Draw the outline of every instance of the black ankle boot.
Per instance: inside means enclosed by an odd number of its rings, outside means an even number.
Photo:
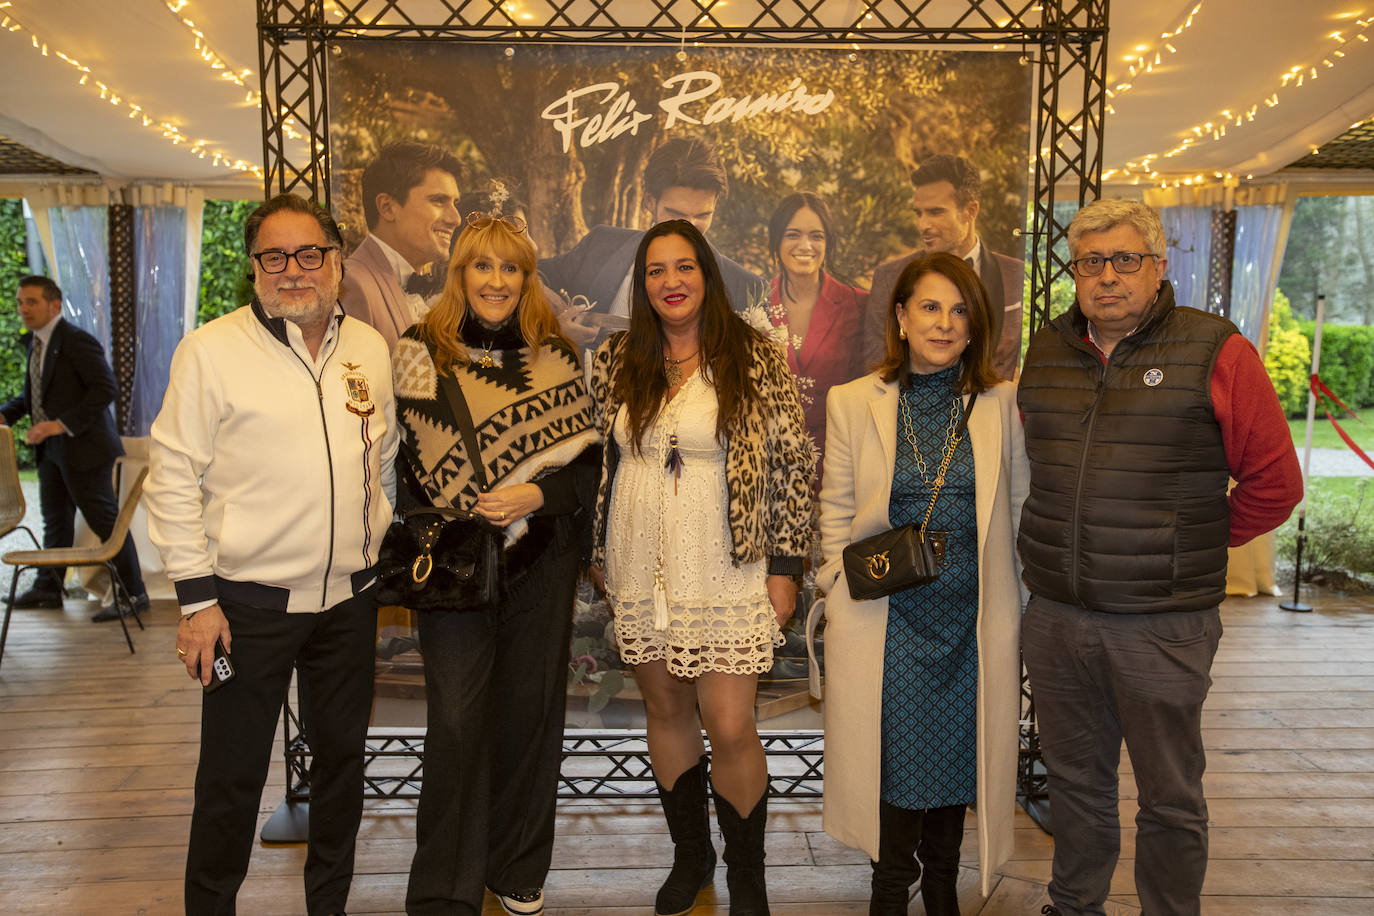
[[[657,783],[661,803],[674,845],[673,868],[656,896],[655,916],[684,916],[694,909],[699,892],[712,883],[717,856],[711,841],[707,792],[707,777],[708,757],[703,754],[699,763],[681,774],[672,789],[665,789],[662,784]]]
[[[717,790],[715,797],[717,817],[725,842],[724,859],[727,865],[727,882],[730,903],[729,916],[770,916],[764,873],[764,835],[767,816],[767,789],[747,818],[742,818],[733,806]]]
[[[924,814],[918,853],[923,869],[921,893],[927,916],[959,916],[960,912],[957,899],[957,884],[966,805],[956,805],[926,810]]]
[[[880,801],[879,859],[873,863],[869,916],[907,916],[910,888],[921,874],[916,858],[916,849],[921,837],[922,811],[903,809]]]

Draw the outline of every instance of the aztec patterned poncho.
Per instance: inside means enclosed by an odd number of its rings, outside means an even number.
[[[537,359],[521,338],[514,319],[495,332],[465,327],[471,362],[452,369],[465,395],[473,420],[481,456],[491,488],[531,482],[561,468],[600,439],[592,423],[592,410],[576,355],[564,346],[547,343],[538,349]],[[451,403],[445,393],[428,347],[415,336],[416,328],[409,329],[398,342],[392,358],[398,423],[402,432],[401,455],[432,505],[471,509],[476,501],[478,489]],[[507,542],[513,542],[527,530],[527,519],[520,519],[506,529]],[[479,360],[489,353],[491,365],[485,368]]]

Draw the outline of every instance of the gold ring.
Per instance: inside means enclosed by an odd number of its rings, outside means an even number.
[[[505,520],[507,518],[507,514],[504,510],[500,514],[500,518],[501,520]]]
[[[178,657],[183,658],[188,654],[184,649],[178,647],[176,650]]]

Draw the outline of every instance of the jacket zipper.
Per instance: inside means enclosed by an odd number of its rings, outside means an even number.
[[[1071,593],[1075,603],[1082,605],[1079,588],[1081,573],[1080,557],[1081,541],[1081,516],[1082,494],[1085,481],[1086,467],[1094,434],[1097,410],[1105,391],[1106,377],[1110,356],[1102,360],[1102,372],[1093,400],[1080,421],[1089,425],[1083,442],[1076,481],[1071,526],[1071,545],[1070,568],[1074,571],[1070,583]]]
[[[336,521],[336,486],[332,458],[332,452],[326,417],[321,380],[325,369],[337,348],[338,342],[337,337],[320,368],[320,376],[316,376],[310,366],[294,348],[290,348],[292,352],[306,369],[315,386],[326,452],[326,461],[329,471],[329,532],[327,558],[322,581],[322,605],[327,609],[328,584],[332,568]]]

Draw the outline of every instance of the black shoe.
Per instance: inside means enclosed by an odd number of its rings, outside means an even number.
[[[1047,904],[1042,907],[1041,912],[1042,916],[1061,916],[1060,911],[1052,905]]]
[[[104,606],[91,618],[92,622],[111,622],[119,619],[119,614],[116,605],[112,602]],[[140,614],[149,610],[150,602],[147,593],[131,598],[132,613]],[[131,612],[126,611],[126,615]]]
[[[35,588],[31,588],[16,596],[11,606],[16,609],[63,609],[63,596],[59,593],[52,592]]]

